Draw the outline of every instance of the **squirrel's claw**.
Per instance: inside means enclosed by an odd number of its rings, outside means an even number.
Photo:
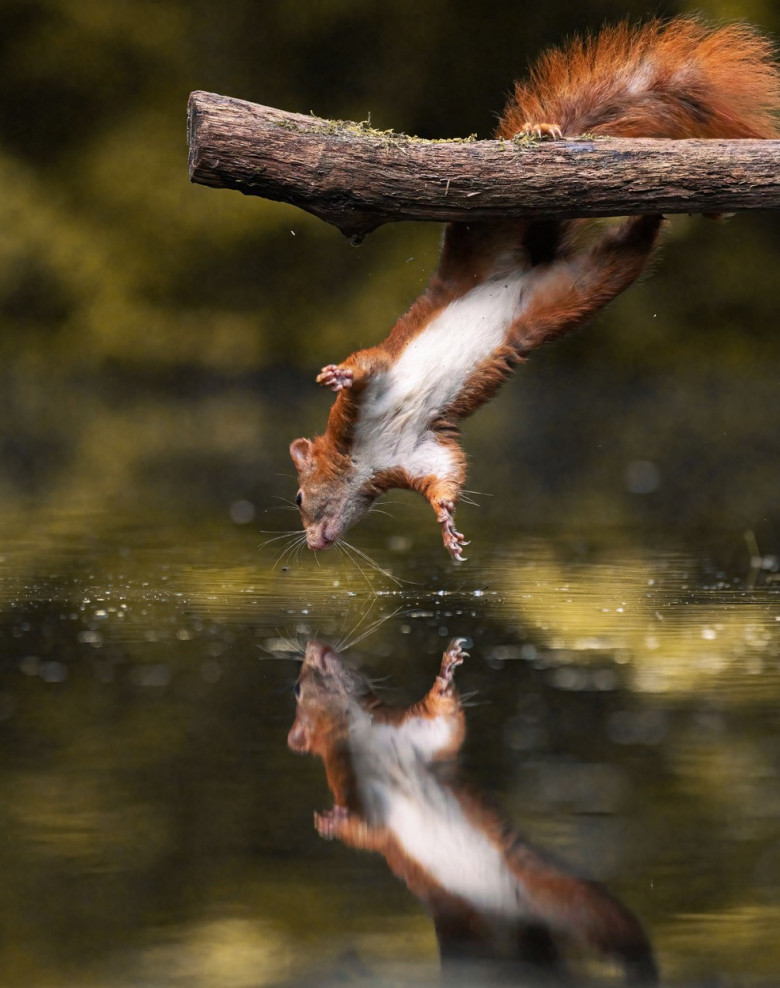
[[[563,140],[563,135],[561,127],[557,124],[551,123],[526,121],[523,126],[517,137],[534,137],[541,140]]]
[[[455,668],[463,663],[464,660],[469,657],[469,653],[465,651],[463,647],[468,639],[462,638],[455,638],[450,643],[443,656],[440,673],[441,678],[450,681],[453,677]]]
[[[455,505],[453,501],[445,500],[439,500],[436,519],[442,526],[442,534],[444,546],[455,561],[461,562],[467,560],[462,554],[463,547],[469,544],[462,532],[456,531],[453,515]]]
[[[452,689],[455,670],[470,654],[462,649],[468,639],[462,638],[453,638],[442,657],[440,669],[437,679],[437,692],[442,696],[448,695]]]

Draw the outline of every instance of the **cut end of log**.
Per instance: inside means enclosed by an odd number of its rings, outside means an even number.
[[[242,193],[293,204],[332,225],[355,244],[360,243],[367,234],[390,219],[386,216],[372,216],[370,212],[352,208],[350,191],[334,187],[313,188],[310,180],[296,185],[293,178],[297,155],[288,150],[294,145],[303,144],[302,155],[309,157],[317,151],[317,142],[312,135],[316,133],[317,118],[291,114],[202,91],[193,91],[189,96],[187,114],[188,166],[190,182],[210,187],[233,189]]]

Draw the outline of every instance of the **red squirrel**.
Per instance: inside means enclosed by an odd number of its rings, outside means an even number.
[[[537,347],[580,326],[629,286],[641,273],[655,244],[662,216],[639,216],[583,245],[578,235],[593,224],[553,220],[514,220],[449,224],[445,228],[439,264],[426,289],[378,346],[358,351],[339,364],[324,366],[316,381],[337,393],[324,434],[312,439],[296,439],[289,449],[300,479],[297,500],[310,549],[327,549],[365,515],[376,497],[393,487],[414,489],[427,497],[442,528],[444,545],[454,559],[461,560],[465,538],[455,527],[454,512],[466,474],[466,458],[459,444],[459,422],[492,397],[517,364]],[[522,133],[559,139],[583,134],[659,138],[770,138],[780,136],[773,114],[780,105],[780,78],[770,41],[744,24],[709,28],[693,17],[633,26],[623,23],[545,54],[516,88],[499,122],[495,137],[508,141]]]
[[[560,946],[577,943],[620,964],[630,984],[657,984],[657,971],[652,949],[639,921],[600,884],[579,878],[528,845],[486,800],[458,776],[456,757],[465,737],[465,716],[452,676],[466,656],[462,639],[454,639],[443,654],[439,673],[424,699],[407,708],[387,705],[377,697],[365,675],[345,664],[333,649],[318,641],[309,642],[296,686],[296,716],[287,738],[292,751],[312,753],[322,759],[334,803],[333,809],[314,815],[316,830],[327,839],[339,839],[351,847],[382,853],[391,869],[421,901],[433,919],[443,963],[471,961],[562,974]]]

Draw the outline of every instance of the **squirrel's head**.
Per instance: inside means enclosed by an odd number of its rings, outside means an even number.
[[[288,745],[293,751],[318,753],[348,729],[350,714],[359,706],[376,702],[369,680],[357,670],[345,662],[331,646],[313,639],[307,644],[302,666],[295,686],[296,718],[288,734]]]
[[[311,440],[303,438],[295,440],[290,447],[290,454],[298,472],[299,486],[296,500],[306,534],[308,547],[313,550],[327,549],[340,539],[346,531],[364,517],[374,500],[376,495],[359,475],[351,459],[338,451],[321,436]]]

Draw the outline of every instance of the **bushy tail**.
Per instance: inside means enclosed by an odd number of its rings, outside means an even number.
[[[714,28],[691,16],[665,21],[656,20],[634,27],[625,22],[605,28],[597,35],[574,39],[567,47],[550,49],[532,68],[527,80],[519,82],[499,122],[496,137],[508,139],[534,124],[558,125],[565,137],[586,134],[658,138],[780,138],[780,125],[775,115],[780,107],[780,77],[772,41],[748,25],[732,24]]]

